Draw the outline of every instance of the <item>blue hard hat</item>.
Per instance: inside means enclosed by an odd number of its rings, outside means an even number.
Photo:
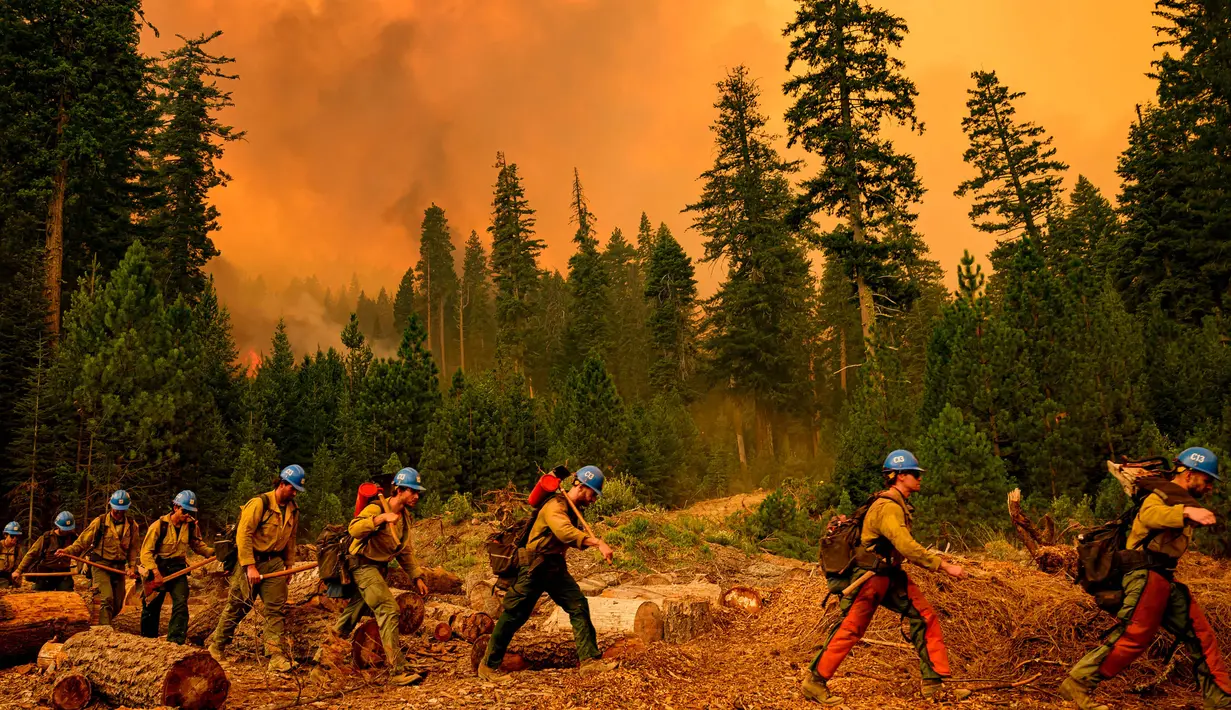
[[[1175,459],[1175,463],[1204,474],[1208,475],[1215,480],[1221,480],[1218,471],[1218,458],[1211,450],[1201,447],[1191,447],[1186,449]]]
[[[173,500],[173,504],[189,512],[195,513],[198,512],[197,505],[197,499],[195,493],[190,490],[183,490],[176,495]]]
[[[395,476],[392,483],[393,487],[398,488],[409,488],[417,491],[421,491],[425,490],[420,481],[420,475],[417,470],[408,467],[400,470]]]
[[[121,489],[114,492],[109,501],[109,505],[113,510],[124,511],[128,510],[131,504],[131,498],[127,491]]]
[[[59,530],[66,532],[70,532],[75,530],[75,519],[71,512],[67,511],[61,511],[56,517],[54,523]]]
[[[2,533],[15,536],[21,536],[23,533],[20,524],[16,521],[11,521],[5,525]]]
[[[893,472],[914,471],[923,472],[926,470],[920,466],[915,456],[909,451],[903,449],[899,449],[891,452],[886,458],[883,467],[884,472]]]
[[[598,467],[591,465],[587,465],[577,471],[576,476],[579,483],[588,487],[594,491],[597,495],[601,496],[604,482],[604,475]]]
[[[297,490],[301,492],[305,490],[304,481],[306,474],[303,468],[297,464],[292,464],[283,469],[280,474],[280,479],[288,483]]]

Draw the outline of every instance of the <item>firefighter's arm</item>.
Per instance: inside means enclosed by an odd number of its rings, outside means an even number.
[[[396,559],[399,565],[407,574],[412,581],[423,577],[423,570],[414,552],[413,545],[410,541],[410,533],[408,528],[406,534],[407,537],[406,542],[402,549],[398,554]]]
[[[80,556],[87,546],[86,541],[94,541],[97,530],[100,524],[101,518],[95,518],[87,527],[83,533],[77,537],[75,541],[63,549],[64,553],[69,555]]]
[[[194,552],[203,557],[213,557],[215,553],[214,549],[206,544],[201,537],[199,529],[199,524],[193,524],[191,528],[189,539],[189,545]]]
[[[237,563],[241,568],[256,564],[254,553],[253,538],[259,523],[259,510],[261,502],[258,498],[250,499],[242,508],[236,530],[236,539]]]
[[[906,526],[904,515],[900,507],[894,504],[883,504],[879,507],[879,514],[874,522],[876,531],[891,542],[894,548],[909,561],[928,570],[936,570],[940,568],[942,560],[939,556],[931,552],[915,540]]]
[[[348,526],[348,533],[357,540],[363,539],[374,533],[378,527],[375,522],[375,518],[382,512],[379,506],[375,504],[369,504],[360,512],[359,516],[353,519]]]
[[[19,575],[23,574],[35,561],[41,558],[45,537],[39,537],[30,547],[14,571],[15,574]]]
[[[585,531],[578,528],[572,523],[563,505],[557,500],[553,500],[544,507],[541,513],[554,536],[566,545],[581,549],[585,547],[584,543],[590,537]]]
[[[1171,505],[1166,505],[1157,494],[1151,494],[1144,501],[1138,515],[1138,519],[1147,529],[1152,530],[1179,529],[1185,527],[1185,512],[1183,504]]]
[[[286,567],[289,568],[293,566],[297,559],[297,541],[299,517],[297,513],[293,515],[290,535],[284,558]]]

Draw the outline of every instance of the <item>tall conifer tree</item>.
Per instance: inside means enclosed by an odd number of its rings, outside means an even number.
[[[476,231],[472,230],[465,247],[462,278],[459,289],[459,361],[462,369],[467,371],[486,368],[492,363],[496,339],[495,316],[492,300],[490,272],[486,253]]]
[[[434,204],[425,210],[422,224],[420,244],[420,259],[416,266],[422,310],[422,317],[427,326],[427,344],[440,362],[442,371],[448,372],[447,357],[452,348],[449,344],[455,331],[454,320],[458,287],[458,278],[456,273],[451,232],[443,209]]]
[[[526,351],[530,338],[531,303],[539,283],[538,256],[545,244],[534,235],[534,211],[529,206],[516,164],[507,162],[503,153],[498,153],[495,166],[498,170],[492,205],[492,224],[487,228],[492,237],[491,265],[496,294],[497,344],[513,361],[518,369],[525,367]]]
[[[655,391],[664,394],[678,394],[687,399],[692,396],[689,386],[697,366],[697,292],[694,267],[691,259],[675,239],[664,223],[659,229],[650,255],[644,295],[651,307],[648,323],[650,355],[650,381]]]
[[[585,197],[578,173],[575,168],[571,199],[572,220],[577,226],[573,239],[577,250],[569,259],[569,312],[565,344],[567,349],[566,360],[571,363],[579,362],[592,355],[604,357],[608,347],[608,329],[610,275],[598,247],[598,241],[594,225],[596,221]]]

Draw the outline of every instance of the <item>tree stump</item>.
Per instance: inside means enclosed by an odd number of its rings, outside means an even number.
[[[472,586],[467,593],[468,602],[472,609],[484,612],[494,619],[498,618],[503,609],[502,597],[498,594],[492,581],[486,580]]]
[[[764,603],[761,594],[752,588],[735,585],[722,594],[722,606],[735,609],[750,614],[760,613]]]
[[[96,627],[71,637],[63,647],[69,668],[84,675],[99,695],[113,703],[141,707],[166,706],[198,710],[222,708],[229,693],[230,683],[222,667],[204,650],[153,639],[146,639],[119,632],[109,627]]]
[[[49,702],[54,710],[80,710],[88,705],[92,698],[92,688],[88,679],[82,674],[78,672],[70,672],[62,675],[56,680],[53,686]]]
[[[711,630],[713,625],[710,601],[677,599],[666,599],[663,603],[663,640],[669,643],[684,643]]]
[[[657,603],[641,599],[615,599],[603,597],[588,598],[591,620],[597,632],[605,632],[638,637],[648,643],[663,639],[663,617],[661,609]],[[550,618],[546,628],[560,630],[571,630],[571,621],[567,613],[562,609],[557,609]]]
[[[56,638],[66,639],[89,628],[90,607],[81,596],[72,592],[35,592],[0,595],[0,668],[33,661],[45,643]]]

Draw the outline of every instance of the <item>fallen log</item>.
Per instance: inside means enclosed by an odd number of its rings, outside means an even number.
[[[497,593],[493,577],[493,580],[485,580],[474,585],[467,592],[468,601],[471,608],[477,611],[482,611],[494,619],[498,618],[503,609],[502,596]]]
[[[706,582],[695,582],[690,584],[637,586],[631,585],[623,585],[604,589],[599,596],[607,598],[659,600],[664,599],[691,599],[706,600],[714,604],[719,604],[721,600],[722,589],[720,585]]]
[[[440,567],[423,568],[423,579],[428,588],[429,593],[442,594],[461,594],[463,583],[461,577]],[[399,568],[389,570],[387,578],[388,584],[393,588],[417,591],[406,572]]]
[[[55,670],[67,659],[62,651],[63,643],[61,642],[49,641],[42,646],[39,651],[36,660],[36,666],[41,669],[46,670]]]
[[[63,647],[68,667],[86,677],[99,696],[114,703],[141,707],[166,706],[198,710],[222,708],[229,693],[230,683],[222,667],[204,650],[153,639],[145,639],[118,632],[108,627],[96,627],[71,637]]]
[[[194,608],[190,607],[190,615],[186,639],[188,643],[197,646],[205,646],[217,627],[218,620],[226,606],[225,601],[218,601],[213,603]]]
[[[514,671],[530,669],[538,670],[579,667],[579,660],[572,634],[564,635],[524,629],[515,636],[501,665],[501,670]],[[645,643],[637,638],[629,639],[617,634],[606,633],[599,636],[598,641],[599,648],[611,651],[613,660],[638,653],[638,644]],[[490,636],[485,634],[476,639],[471,648],[470,663],[472,670],[477,670],[478,664],[485,655]]]
[[[663,616],[661,608],[656,602],[640,599],[615,599],[603,597],[588,598],[591,620],[597,631],[638,637],[648,643],[663,639]],[[549,630],[571,630],[571,621],[567,613],[562,609],[556,609],[545,628]]]
[[[665,599],[663,603],[663,640],[669,643],[684,643],[711,630],[713,625],[712,606],[708,600],[678,599]]]
[[[424,609],[425,617],[437,623],[433,631],[433,636],[440,641],[445,641],[455,634],[460,638],[472,643],[480,636],[491,633],[494,627],[494,621],[487,613],[443,602],[429,602]],[[449,628],[449,635],[441,638],[439,626],[443,623]]]
[[[0,597],[0,668],[35,660],[40,650],[46,642],[56,639],[64,640],[89,628],[90,612],[89,606],[81,596],[72,592],[36,592],[32,593],[9,594]]]
[[[83,674],[74,671],[63,674],[54,683],[50,697],[50,704],[54,710],[80,710],[88,705],[92,698],[92,687],[89,681]]]
[[[763,607],[764,602],[760,593],[751,587],[735,586],[728,589],[722,596],[722,605],[726,607],[736,609],[751,614],[759,613]]]
[[[486,650],[490,640],[490,635],[482,635],[473,642],[471,647],[470,662],[472,671],[477,672],[478,666],[486,654]],[[527,670],[530,666],[518,652],[506,652],[499,669],[506,672],[514,672]]]

